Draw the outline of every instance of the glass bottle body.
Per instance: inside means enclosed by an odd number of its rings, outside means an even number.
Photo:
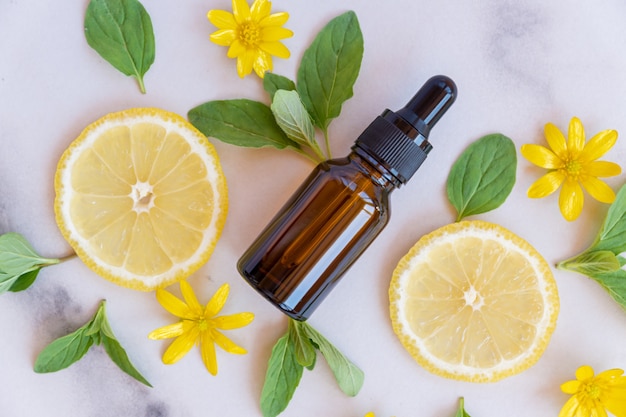
[[[319,164],[239,260],[238,269],[247,281],[275,305],[294,319],[305,320],[336,284],[345,271],[350,267],[386,225],[389,219],[388,194],[400,184],[383,168],[355,149],[348,157],[329,161]]]

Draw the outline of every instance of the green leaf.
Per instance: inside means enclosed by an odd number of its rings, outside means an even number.
[[[458,212],[457,221],[468,216],[487,212],[498,207],[506,200],[512,189],[515,181],[517,158],[515,146],[511,139],[501,134],[492,134],[484,137],[471,144],[461,155],[453,165],[447,181],[447,192],[449,200]]]
[[[358,394],[364,382],[364,372],[351,362],[334,346],[322,335],[306,322],[301,322],[300,327],[318,348],[323,355],[332,371],[341,390],[348,396],[354,396]]]
[[[102,338],[102,343],[105,350],[113,362],[123,371],[140,382],[152,388],[152,386],[137,370],[130,361],[125,351],[116,339],[103,335]]]
[[[142,4],[136,0],[91,0],[87,8],[84,23],[85,36],[88,43],[103,58],[125,75],[132,76],[138,80],[141,92],[145,93],[143,78],[155,59],[155,41],[151,19]]]
[[[273,348],[269,361],[260,401],[262,413],[264,417],[275,417],[285,410],[291,399],[300,381],[303,371],[303,366],[299,364],[292,346],[289,342],[289,334],[284,334],[277,342]]]
[[[286,134],[290,139],[302,145],[311,146],[317,146],[314,127],[311,121],[310,117],[300,99],[299,94],[295,91],[278,90],[274,96],[274,99],[271,105],[271,109],[279,126]]]
[[[299,364],[312,370],[315,364],[316,358],[316,352],[314,347],[306,333],[301,329],[301,322],[294,320],[289,320],[289,343],[293,349]]]
[[[263,79],[263,84],[264,90],[270,95],[272,102],[274,99],[275,92],[279,90],[284,90],[291,91],[296,90],[296,86],[294,82],[288,78],[283,76],[268,72],[266,72]]]
[[[455,417],[470,417],[470,415],[465,411],[464,406],[464,399],[462,396],[459,401],[459,407]]]
[[[622,269],[617,270],[612,272],[594,275],[590,277],[600,284],[621,307],[626,311],[626,270]],[[624,264],[624,260],[622,257],[621,260],[622,265]]]
[[[14,292],[18,292],[23,291],[29,288],[35,281],[41,269],[35,269],[19,276],[17,278],[14,282],[9,289],[9,291]]]
[[[59,263],[59,259],[52,259],[44,258],[38,255],[26,239],[21,235],[17,233],[7,233],[0,236],[0,271],[5,273],[21,275],[36,268]]]
[[[189,121],[204,134],[230,144],[245,147],[257,147],[272,146],[279,149],[289,147],[299,148],[298,144],[290,140],[279,127],[270,108],[262,103],[245,99],[238,99],[234,100],[211,101],[198,106],[190,110],[188,114]]]
[[[594,251],[590,252],[585,252],[571,259],[559,263],[557,266],[560,269],[568,270],[580,273],[588,276],[592,276],[604,273],[616,271],[620,268],[620,264],[615,254],[609,251]]]
[[[44,373],[55,372],[66,368],[81,359],[87,352],[93,343],[93,339],[85,334],[85,325],[72,333],[57,339],[44,348],[35,361],[34,371],[38,373]]]
[[[593,250],[605,250],[613,252],[616,255],[626,251],[626,185],[623,185],[617,194],[615,200],[610,206],[606,217],[595,243],[591,248]]]
[[[363,55],[364,45],[363,38],[355,12],[349,11],[333,19],[321,30],[303,56],[297,75],[297,89],[308,112],[311,116],[315,125],[319,127],[326,133],[330,121],[339,116],[343,103],[353,96],[353,88],[359,73]]]

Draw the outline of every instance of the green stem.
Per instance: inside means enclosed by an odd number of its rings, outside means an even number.
[[[142,76],[137,75],[136,78],[138,82],[140,90],[142,94],[146,94],[146,91],[143,78]]]
[[[323,129],[323,130],[325,141],[325,145],[327,152],[327,159],[332,159],[332,155],[330,145],[329,139],[328,130],[327,128]]]
[[[290,149],[296,152],[305,157],[311,161],[316,165],[321,162],[325,160],[325,156],[324,158],[323,155],[317,155],[318,159],[315,158],[311,155],[306,152],[302,149],[290,147],[289,149]]]

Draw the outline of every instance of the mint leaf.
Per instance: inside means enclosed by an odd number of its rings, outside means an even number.
[[[283,90],[292,91],[297,89],[294,82],[288,78],[283,76],[268,72],[266,72],[263,80],[263,84],[264,90],[270,95],[272,102],[275,94],[278,90]]]
[[[25,289],[32,284],[37,276],[37,273],[41,268],[59,263],[59,259],[44,258],[37,254],[28,241],[22,235],[12,232],[0,235],[0,294],[9,291],[19,291]]]
[[[501,134],[492,134],[481,138],[469,146],[461,155],[453,165],[447,181],[447,194],[450,201],[458,213],[456,221],[468,216],[487,212],[500,206],[506,199],[510,193],[515,182],[517,159],[516,150],[512,140]]]
[[[34,371],[38,373],[44,373],[55,372],[68,367],[82,358],[87,352],[93,343],[93,339],[85,334],[86,327],[88,324],[67,335],[57,339],[44,348],[35,361]]]
[[[274,96],[274,99],[271,105],[271,109],[278,125],[284,131],[288,138],[301,145],[309,146],[316,151],[321,158],[321,161],[325,159],[319,150],[315,137],[315,131],[309,115],[306,110],[297,92],[295,91],[278,90]]]
[[[289,342],[289,334],[284,334],[277,342],[273,348],[269,361],[260,401],[262,413],[264,417],[275,417],[285,410],[291,399],[300,381],[303,371],[303,366],[298,363],[297,359],[292,346]]]
[[[247,147],[259,147],[270,146],[280,149],[288,147],[299,148],[299,145],[288,138],[278,125],[270,108],[265,104],[255,101],[244,99],[237,99],[233,100],[212,101],[199,105],[188,112],[189,121],[203,134],[233,145]]]
[[[137,79],[141,92],[146,93],[143,78],[155,59],[155,41],[151,19],[142,4],[136,0],[91,0],[87,8],[84,23],[85,36],[88,43],[98,54],[125,75],[132,76]]]
[[[293,320],[289,320],[289,343],[293,348],[296,357],[299,364],[312,370],[316,360],[316,353],[315,348],[308,337],[302,329],[300,322]]]
[[[311,326],[305,322],[301,322],[300,325],[302,330],[318,348],[325,358],[334,375],[337,382],[341,390],[348,396],[354,396],[358,394],[364,382],[364,372],[350,361],[334,346],[322,335]]]
[[[607,215],[595,242],[590,249],[596,251],[600,251],[607,250],[612,252],[616,255],[626,251],[626,184],[618,192],[614,201],[609,208]]]
[[[102,343],[105,350],[110,358],[119,368],[130,376],[142,383],[152,388],[152,386],[136,369],[130,361],[125,351],[116,339],[103,335],[102,338]]]
[[[132,377],[148,386],[152,387],[148,381],[137,371],[130,361],[125,351],[116,339],[106,317],[106,301],[102,300],[97,311],[90,321],[72,333],[55,340],[51,343],[39,354],[34,366],[34,370],[39,373],[48,372],[54,372],[65,368],[79,360],[84,356],[92,345],[98,345],[102,343],[105,350],[113,362],[122,370]]]
[[[321,30],[303,56],[297,75],[297,89],[308,112],[311,116],[315,125],[321,128],[327,137],[328,124],[340,114],[343,103],[353,95],[353,88],[359,73],[364,49],[363,38],[355,12],[349,11],[333,19]]]
[[[591,277],[600,274],[616,271],[621,267],[618,259],[613,252],[607,251],[594,251],[592,252],[585,252],[578,256],[569,260],[564,261],[559,264],[559,268],[577,272]]]

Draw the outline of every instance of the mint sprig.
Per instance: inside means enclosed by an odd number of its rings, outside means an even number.
[[[10,232],[0,236],[0,294],[10,291],[14,292],[26,290],[36,279],[40,270],[44,267],[60,263],[62,259],[47,258],[41,257],[24,237],[18,233]]]
[[[279,149],[290,149],[317,163],[331,157],[328,129],[332,120],[339,116],[343,103],[353,96],[353,88],[360,70],[363,53],[363,38],[356,14],[351,10],[331,20],[318,34],[304,54],[297,73],[297,83],[284,76],[269,73],[265,73],[263,85],[271,100],[271,106],[255,101],[238,99],[206,102],[188,111],[189,121],[204,134],[230,144],[246,147],[273,147]],[[321,130],[325,139],[325,154],[317,141],[315,127]]]
[[[261,397],[261,409],[264,417],[276,417],[286,409],[301,379],[304,368],[313,370],[316,362],[316,351],[321,352],[328,364],[341,390],[348,396],[356,396],[364,383],[364,373],[348,359],[320,333],[307,323],[289,319],[288,331],[278,340],[273,349],[269,361]]]
[[[68,367],[82,358],[92,345],[103,345],[104,349],[113,362],[123,371],[140,382],[152,388],[152,386],[136,369],[130,361],[125,351],[116,338],[107,319],[105,309],[106,303],[104,299],[100,304],[98,310],[91,320],[81,327],[68,335],[56,339],[44,348],[35,361],[34,371],[38,373],[46,373],[59,371]]]
[[[622,308],[626,310],[626,196],[626,184],[617,193],[615,201],[610,206],[605,219],[596,237],[591,245],[581,253],[571,258],[558,263],[556,268],[581,273],[591,278],[601,285]]]
[[[459,407],[455,416],[456,417],[470,417],[470,415],[465,411],[464,404],[464,399],[462,396],[459,400]]]

